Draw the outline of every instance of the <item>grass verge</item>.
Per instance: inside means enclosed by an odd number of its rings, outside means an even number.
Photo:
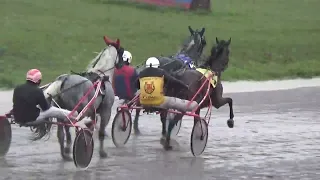
[[[102,36],[107,35],[113,38],[120,38],[123,46],[133,53],[135,65],[150,56],[159,55],[166,55],[175,53],[182,40],[188,35],[187,25],[191,25],[194,28],[206,27],[205,35],[209,43],[205,53],[208,53],[216,37],[223,39],[232,38],[230,64],[229,68],[223,75],[223,80],[237,80],[241,79],[260,80],[299,77],[305,78],[320,75],[320,62],[318,58],[320,54],[320,40],[319,35],[320,25],[320,1],[316,0],[301,1],[297,0],[235,0],[213,1],[213,12],[209,14],[187,12],[170,8],[159,8],[143,5],[134,5],[130,3],[121,4],[111,0],[54,0],[50,1],[36,0],[1,0],[0,5],[0,86],[11,87],[18,83],[23,82],[26,71],[30,68],[38,68],[43,71],[44,83],[53,80],[56,76],[71,70],[81,71],[94,56],[93,52],[101,50],[104,46]]]

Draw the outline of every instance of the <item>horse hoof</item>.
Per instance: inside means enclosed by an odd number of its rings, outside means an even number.
[[[100,158],[107,158],[107,153],[104,151],[100,151],[99,154],[100,154]]]
[[[166,142],[164,141],[166,141],[165,137],[161,137],[160,140],[160,144],[164,146],[165,146]]]
[[[139,130],[135,130],[134,133],[134,134],[138,136],[142,134],[141,133]]]
[[[66,154],[70,154],[71,152],[70,148],[66,147],[65,149],[64,147],[64,153]]]
[[[172,146],[168,145],[164,145],[164,149],[167,151],[172,150],[174,148]]]
[[[63,154],[62,156],[63,160],[69,162],[69,161],[73,161],[73,160],[69,155]]]
[[[163,146],[163,147],[166,151],[174,149],[173,148],[170,144],[170,143],[164,139]]]
[[[227,122],[227,124],[229,128],[233,128],[234,126],[234,120],[233,119],[229,119]]]

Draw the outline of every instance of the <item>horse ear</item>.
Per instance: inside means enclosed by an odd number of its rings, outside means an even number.
[[[191,34],[194,34],[194,30],[190,27],[192,26],[188,26],[188,28]]]
[[[111,44],[111,40],[106,36],[103,37],[105,42],[107,45]]]
[[[217,37],[216,38],[216,43],[219,44],[219,41]]]
[[[120,48],[120,40],[118,38],[116,41],[117,48]]]
[[[202,28],[201,32],[200,30],[200,35],[203,36],[205,31],[205,28]]]
[[[231,36],[227,42],[228,47],[229,46],[231,42]]]

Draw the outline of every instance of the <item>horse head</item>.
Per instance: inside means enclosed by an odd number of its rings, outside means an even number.
[[[102,50],[90,63],[87,68],[87,73],[92,72],[97,74],[101,74],[108,75],[106,74],[113,75],[114,69],[115,68],[119,68],[123,65],[123,61],[122,57],[124,50],[125,49],[120,46],[120,40],[118,39],[114,41],[105,36],[104,35],[104,40],[107,46],[107,47]],[[113,72],[112,73],[112,74],[109,73]]]
[[[179,54],[183,53],[189,56],[195,61],[201,56],[203,51],[206,44],[205,35],[204,37],[205,28],[202,28],[200,31],[196,29],[197,30],[193,30],[190,25],[188,27],[190,34],[190,36],[186,39],[184,40],[181,50],[177,53]]]
[[[231,42],[231,38],[227,41],[223,40],[219,41],[217,37],[216,40],[216,45],[213,46],[211,50],[211,53],[206,62],[201,66],[210,67],[210,69],[219,73],[224,71],[228,66],[229,62],[229,55],[230,49],[229,51],[229,46]]]

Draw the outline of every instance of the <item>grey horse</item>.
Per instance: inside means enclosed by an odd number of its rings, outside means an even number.
[[[91,62],[87,68],[85,73],[81,75],[75,74],[67,74],[61,75],[43,91],[47,99],[51,98],[62,108],[72,110],[80,100],[89,90],[93,85],[94,82],[101,77],[108,77],[103,83],[99,94],[93,105],[82,115],[81,119],[88,116],[92,120],[96,119],[97,115],[100,115],[100,121],[99,136],[100,146],[99,153],[101,158],[107,157],[107,154],[104,149],[105,128],[110,120],[111,112],[115,97],[112,85],[112,81],[115,68],[119,68],[122,63],[122,58],[123,48],[120,47],[119,40],[116,42],[111,41],[106,38],[104,39],[108,46],[99,53]],[[67,161],[72,160],[70,156],[70,150],[72,143],[70,131],[68,126],[58,126],[57,135],[60,145],[60,149],[62,158]],[[76,110],[79,112],[84,108],[94,95],[95,91],[91,91],[88,96],[80,105]],[[64,145],[65,133],[66,131],[66,148]],[[63,121],[62,119],[57,121]]]

